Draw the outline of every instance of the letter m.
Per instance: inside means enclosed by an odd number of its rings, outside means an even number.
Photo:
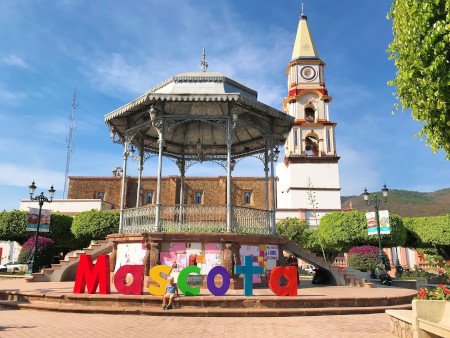
[[[110,294],[110,277],[109,279],[110,270],[109,255],[100,255],[97,257],[97,261],[94,266],[91,255],[82,254],[79,258],[79,262],[74,286],[73,293],[77,294],[85,292],[86,285],[89,294],[95,294],[100,283],[99,292],[101,294]]]

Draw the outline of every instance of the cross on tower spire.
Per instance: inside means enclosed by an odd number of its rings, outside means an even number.
[[[206,52],[204,47],[202,50],[202,59],[200,63],[200,67],[202,71],[202,72],[206,72],[208,67],[208,62],[206,60]]]

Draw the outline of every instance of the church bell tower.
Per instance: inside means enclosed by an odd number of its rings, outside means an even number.
[[[306,15],[302,13],[299,22],[291,60],[288,65],[286,72],[288,80],[288,96],[283,99],[283,110],[295,118],[295,124],[290,133],[285,144],[285,155],[284,162],[277,165],[278,184],[277,189],[277,219],[288,217],[299,217],[307,220],[310,225],[317,225],[321,217],[328,212],[341,209],[338,163],[339,159],[336,152],[335,123],[330,120],[328,106],[332,99],[328,94],[325,83],[324,63],[320,57],[310,31]]]

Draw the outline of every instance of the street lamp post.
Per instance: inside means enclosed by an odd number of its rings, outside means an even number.
[[[369,199],[370,195],[366,188],[365,187],[363,194],[364,200],[367,206],[373,205],[375,210],[375,216],[377,228],[378,242],[378,246],[379,250],[378,255],[378,262],[384,266],[383,255],[381,241],[380,225],[379,218],[379,207],[382,201],[382,200],[375,194],[374,193],[372,199]],[[386,186],[386,184],[384,184],[382,189],[381,189],[384,199],[384,203],[386,203],[389,189]],[[378,276],[376,277],[379,277],[379,273]]]
[[[49,197],[44,196],[43,192],[37,196],[33,197],[34,191],[35,193],[36,187],[34,180],[29,187],[30,200],[34,201],[38,201],[39,205],[38,221],[35,236],[35,243],[31,257],[31,262],[30,260],[29,268],[33,273],[37,272],[37,264],[36,266],[37,258],[37,254],[38,250],[37,249],[39,232],[42,207],[45,202],[51,203],[53,199],[55,192],[52,184],[51,188],[47,191],[49,192]]]

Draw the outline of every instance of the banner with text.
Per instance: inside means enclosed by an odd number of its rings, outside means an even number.
[[[29,208],[28,221],[26,229],[28,231],[36,231],[38,222],[39,214],[39,209],[37,208]],[[42,209],[40,219],[39,232],[49,232],[50,223],[51,215],[51,211],[49,210]]]
[[[389,214],[388,210],[380,210],[379,213],[380,230],[380,234],[390,234],[391,232],[389,220]],[[367,212],[366,215],[368,230],[368,235],[377,235],[377,227],[375,215],[375,212]]]

